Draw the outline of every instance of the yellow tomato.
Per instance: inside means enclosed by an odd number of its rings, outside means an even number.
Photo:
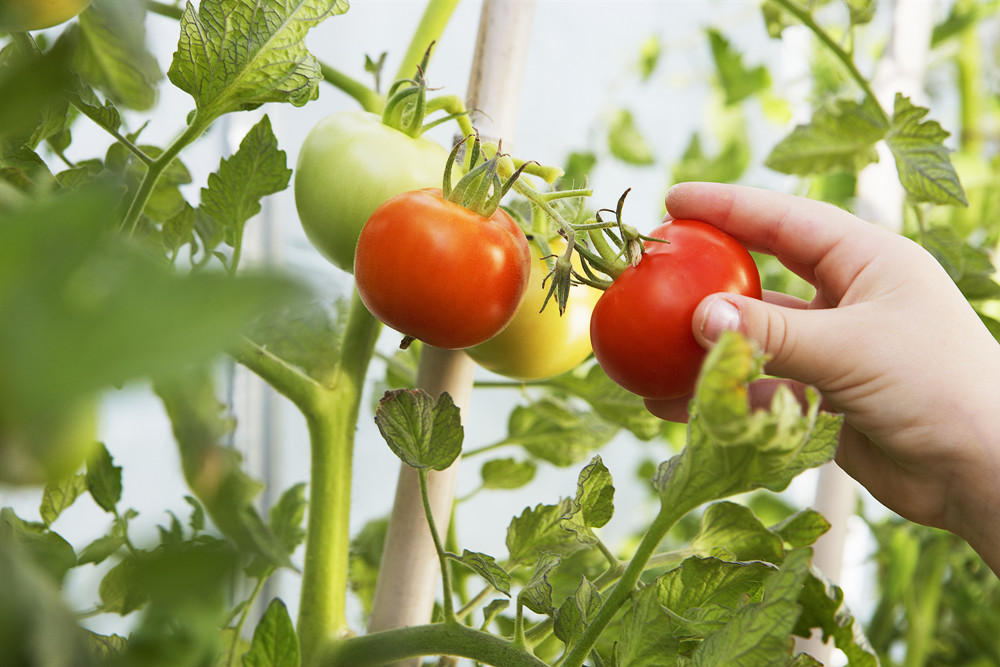
[[[91,4],[91,0],[0,0],[0,30],[11,32],[20,32],[48,28],[69,20],[84,10]]]
[[[508,326],[490,340],[466,350],[467,354],[481,366],[500,375],[523,380],[548,378],[569,371],[587,358],[591,353],[590,334],[590,315],[602,291],[580,284],[571,288],[565,313],[561,317],[554,300],[550,300],[544,311],[539,312],[547,292],[548,284],[543,287],[542,282],[548,272],[548,268],[537,247],[532,243],[533,260],[528,288],[521,306]],[[565,243],[561,238],[550,242],[551,250],[557,255],[565,249]],[[574,263],[579,267],[577,259],[574,255]]]

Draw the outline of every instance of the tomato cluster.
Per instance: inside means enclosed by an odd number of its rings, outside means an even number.
[[[607,374],[622,387],[645,398],[666,399],[684,396],[693,390],[705,353],[692,333],[692,317],[699,302],[711,293],[726,292],[761,298],[762,293],[758,270],[750,253],[734,238],[707,223],[693,220],[672,220],[659,226],[648,235],[660,241],[647,241],[641,260],[634,266],[626,268],[600,298],[592,315],[590,333],[595,357]]]

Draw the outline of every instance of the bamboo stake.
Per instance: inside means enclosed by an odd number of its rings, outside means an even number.
[[[430,620],[440,575],[439,564],[422,507],[416,471],[402,464],[369,625],[369,632],[424,623]],[[467,105],[473,112],[472,120],[486,139],[503,139],[507,150],[512,143],[523,76],[526,65],[526,49],[533,11],[533,2],[508,2],[504,0],[486,0],[482,8],[476,48],[469,83]],[[465,419],[469,408],[475,365],[463,352],[424,346],[417,375],[417,385],[436,397],[447,390]],[[433,516],[440,532],[445,534],[449,524],[459,460],[448,469],[428,474],[428,489]],[[407,667],[419,664],[419,658],[398,664]]]

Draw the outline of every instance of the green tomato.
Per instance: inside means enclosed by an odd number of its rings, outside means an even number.
[[[21,32],[42,29],[54,26],[69,20],[84,10],[91,4],[91,0],[0,0],[0,30],[12,32]]]
[[[0,482],[16,484],[43,484],[47,482],[61,480],[74,473],[89,457],[96,447],[97,408],[96,401],[88,398],[62,407],[57,411],[35,415],[28,418],[11,418],[10,414],[0,413]]]
[[[378,206],[394,196],[407,191],[441,186],[448,153],[441,145],[424,138],[414,138],[382,123],[379,116],[365,112],[348,111],[334,113],[319,122],[308,134],[299,155],[294,184],[296,207],[306,236],[322,255],[341,269],[353,273],[355,249],[362,227]]]
[[[590,330],[591,313],[601,295],[601,291],[585,285],[571,287],[565,313],[561,315],[553,299],[541,310],[548,290],[543,281],[549,270],[536,245],[532,244],[532,264],[528,287],[521,305],[511,322],[499,333],[482,344],[466,349],[466,353],[482,367],[504,376],[524,380],[548,378],[569,371],[591,355]],[[565,249],[565,241],[556,239],[549,242],[552,252],[559,254]],[[578,257],[574,254],[573,263],[580,270]]]

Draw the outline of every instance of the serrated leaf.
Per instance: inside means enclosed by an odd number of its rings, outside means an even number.
[[[781,538],[762,524],[748,507],[730,502],[717,502],[708,507],[702,517],[701,526],[690,547],[697,553],[711,555],[718,549],[724,549],[740,561],[757,560],[772,563],[779,563],[785,555]]]
[[[248,335],[256,344],[269,351],[286,362],[298,367],[317,380],[325,384],[332,381],[340,360],[340,345],[348,307],[345,301],[339,300],[332,305],[318,302],[304,303],[260,318]]]
[[[889,127],[880,111],[868,102],[860,103],[850,100],[839,100],[832,104],[817,108],[809,124],[796,126],[792,133],[774,147],[764,163],[770,168],[786,174],[810,175],[837,172],[857,173],[865,166],[878,160],[875,144],[885,137]]]
[[[242,663],[244,667],[300,667],[300,649],[297,635],[285,604],[276,597],[270,603],[254,631],[249,651],[243,656]]]
[[[742,56],[722,33],[715,29],[709,28],[707,32],[719,82],[723,91],[726,105],[736,105],[751,96],[768,88],[771,82],[769,73],[763,65],[749,68],[743,64]]]
[[[14,545],[54,582],[58,584],[62,582],[67,572],[77,564],[76,555],[71,545],[59,535],[47,529],[44,525],[23,520],[9,507],[0,508],[0,546],[7,544]]]
[[[110,132],[117,132],[121,125],[121,113],[109,98],[102,103],[90,86],[79,80],[71,91],[71,98],[75,107],[90,119],[104,129]]]
[[[598,364],[594,363],[588,368],[585,377],[572,373],[548,380],[546,384],[568,394],[582,399],[588,403],[595,413],[605,421],[625,428],[642,440],[650,440],[658,435],[662,427],[662,421],[655,417],[646,409],[642,399],[622,388],[611,380]]]
[[[155,104],[157,97],[156,85],[162,78],[163,74],[156,59],[146,47],[145,10],[140,4],[119,2],[112,0],[98,0],[79,16],[78,22],[81,38],[75,57],[75,68],[88,83],[98,88],[117,103],[132,109],[147,110]]]
[[[656,587],[660,603],[669,610],[679,628],[677,634],[681,636],[705,637],[719,630],[732,620],[735,613],[744,605],[762,600],[764,581],[776,570],[775,566],[760,561],[742,562],[731,562],[713,558],[689,557],[677,568],[666,573],[657,579]]]
[[[214,118],[228,112],[253,108],[267,102],[289,102],[299,107],[318,96],[317,85],[322,78],[317,60],[305,49],[304,41],[307,31],[330,16],[346,12],[348,5],[347,0],[203,0],[198,10],[188,1],[181,20],[181,35],[168,74],[171,81],[180,89],[192,95],[199,110]]]
[[[464,434],[459,410],[448,393],[443,393],[436,400],[422,389],[412,390],[397,390],[386,392],[376,413],[375,422],[390,448],[406,464],[415,468],[429,468],[440,471],[449,467],[460,454]]]
[[[532,461],[519,461],[512,458],[490,460],[484,463],[480,470],[484,488],[491,489],[515,489],[520,488],[529,483],[534,478],[537,468]]]
[[[892,123],[886,141],[895,158],[900,181],[907,193],[914,201],[967,206],[969,201],[948,156],[950,152],[942,143],[950,135],[935,121],[922,121],[930,110],[915,105],[904,95],[896,94]]]
[[[581,582],[572,596],[568,597],[557,610],[553,626],[553,631],[557,638],[570,646],[580,638],[592,619],[600,609],[602,602],[602,597],[596,586],[585,577],[581,577]]]
[[[632,594],[631,603],[622,620],[620,634],[615,650],[616,666],[621,667],[664,667],[674,664],[678,656],[679,644],[672,631],[671,619],[659,603],[655,586],[647,586]]]
[[[122,468],[114,465],[111,457],[105,446],[101,442],[87,462],[85,478],[88,490],[96,503],[107,512],[114,512],[122,492]]]
[[[734,667],[771,667],[791,662],[793,645],[789,640],[800,612],[797,599],[803,583],[808,575],[809,549],[790,552],[780,569],[770,574],[764,582],[763,599],[759,602],[743,606],[733,616],[732,620],[720,629],[704,639],[692,655],[692,664],[696,667],[723,665]]]
[[[548,580],[549,573],[561,563],[561,556],[547,551],[538,554],[536,565],[530,578],[516,597],[518,602],[536,613],[549,615],[553,613],[552,594],[552,587]]]
[[[284,190],[290,181],[292,171],[286,167],[286,154],[277,148],[277,141],[272,131],[269,118],[265,115],[245,136],[235,154],[221,160],[217,171],[208,176],[208,188],[202,188],[199,211],[219,223],[226,243],[231,246],[236,246],[242,238],[245,223],[261,211],[260,198]]]
[[[592,412],[574,409],[566,403],[550,398],[544,398],[528,406],[518,406],[512,411],[508,420],[508,432],[505,442],[522,446],[534,456],[559,466],[568,466],[581,460],[594,450],[603,446],[613,437],[616,429],[604,421],[594,416]]]
[[[60,481],[50,482],[44,486],[39,512],[42,519],[46,526],[50,526],[66,508],[70,507],[78,497],[87,491],[86,477],[82,474],[75,474],[70,477]]]
[[[557,505],[540,504],[532,508],[527,508],[509,524],[506,537],[506,544],[509,553],[508,566],[529,564],[536,558],[539,552],[552,552],[567,556],[586,546],[579,541],[576,534],[562,527],[562,519],[572,512],[572,502],[569,498],[561,500]]]
[[[637,165],[649,165],[655,163],[655,157],[650,146],[638,127],[631,112],[623,109],[614,113],[609,124],[608,135],[608,146],[611,153],[614,157],[628,164]]]
[[[830,529],[830,523],[820,514],[814,510],[807,508],[796,513],[770,528],[772,531],[779,535],[789,548],[799,548],[812,545],[816,540]]]
[[[582,469],[578,479],[577,490],[570,514],[563,518],[561,525],[568,530],[575,532],[582,541],[589,543],[595,541],[590,529],[603,527],[610,521],[614,512],[613,500],[615,491],[610,473],[599,456],[595,456],[591,462]]]
[[[511,577],[505,569],[498,565],[493,557],[486,554],[470,551],[465,549],[461,557],[452,557],[458,562],[468,567],[478,574],[498,591],[510,596]]]
[[[801,636],[808,636],[813,628],[821,629],[823,641],[833,638],[835,646],[844,652],[852,667],[876,667],[880,662],[865,636],[861,622],[855,618],[845,604],[843,591],[813,568],[809,573],[798,596],[802,609],[795,632]],[[913,585],[912,580],[908,580],[908,585]]]
[[[661,465],[652,482],[665,506],[694,508],[703,503],[759,488],[781,491],[803,470],[820,465],[833,457],[842,419],[819,410],[818,395],[810,391],[806,411],[789,391],[777,391],[768,410],[751,411],[747,398],[747,384],[759,374],[762,357],[743,336],[726,332],[706,358],[691,406],[688,444],[681,453]]]
[[[182,247],[188,244],[194,244],[194,232],[196,217],[196,210],[185,201],[180,209],[172,216],[163,222],[161,230],[161,237],[164,247],[172,257],[178,253]]]
[[[0,53],[0,99],[18,101],[0,105],[0,167],[6,157],[23,147],[34,149],[42,140],[64,129],[68,110],[67,101],[73,78],[70,60],[75,45],[71,39],[58,40],[54,47],[44,54],[34,51],[26,52],[24,47],[16,41],[6,46]]]

